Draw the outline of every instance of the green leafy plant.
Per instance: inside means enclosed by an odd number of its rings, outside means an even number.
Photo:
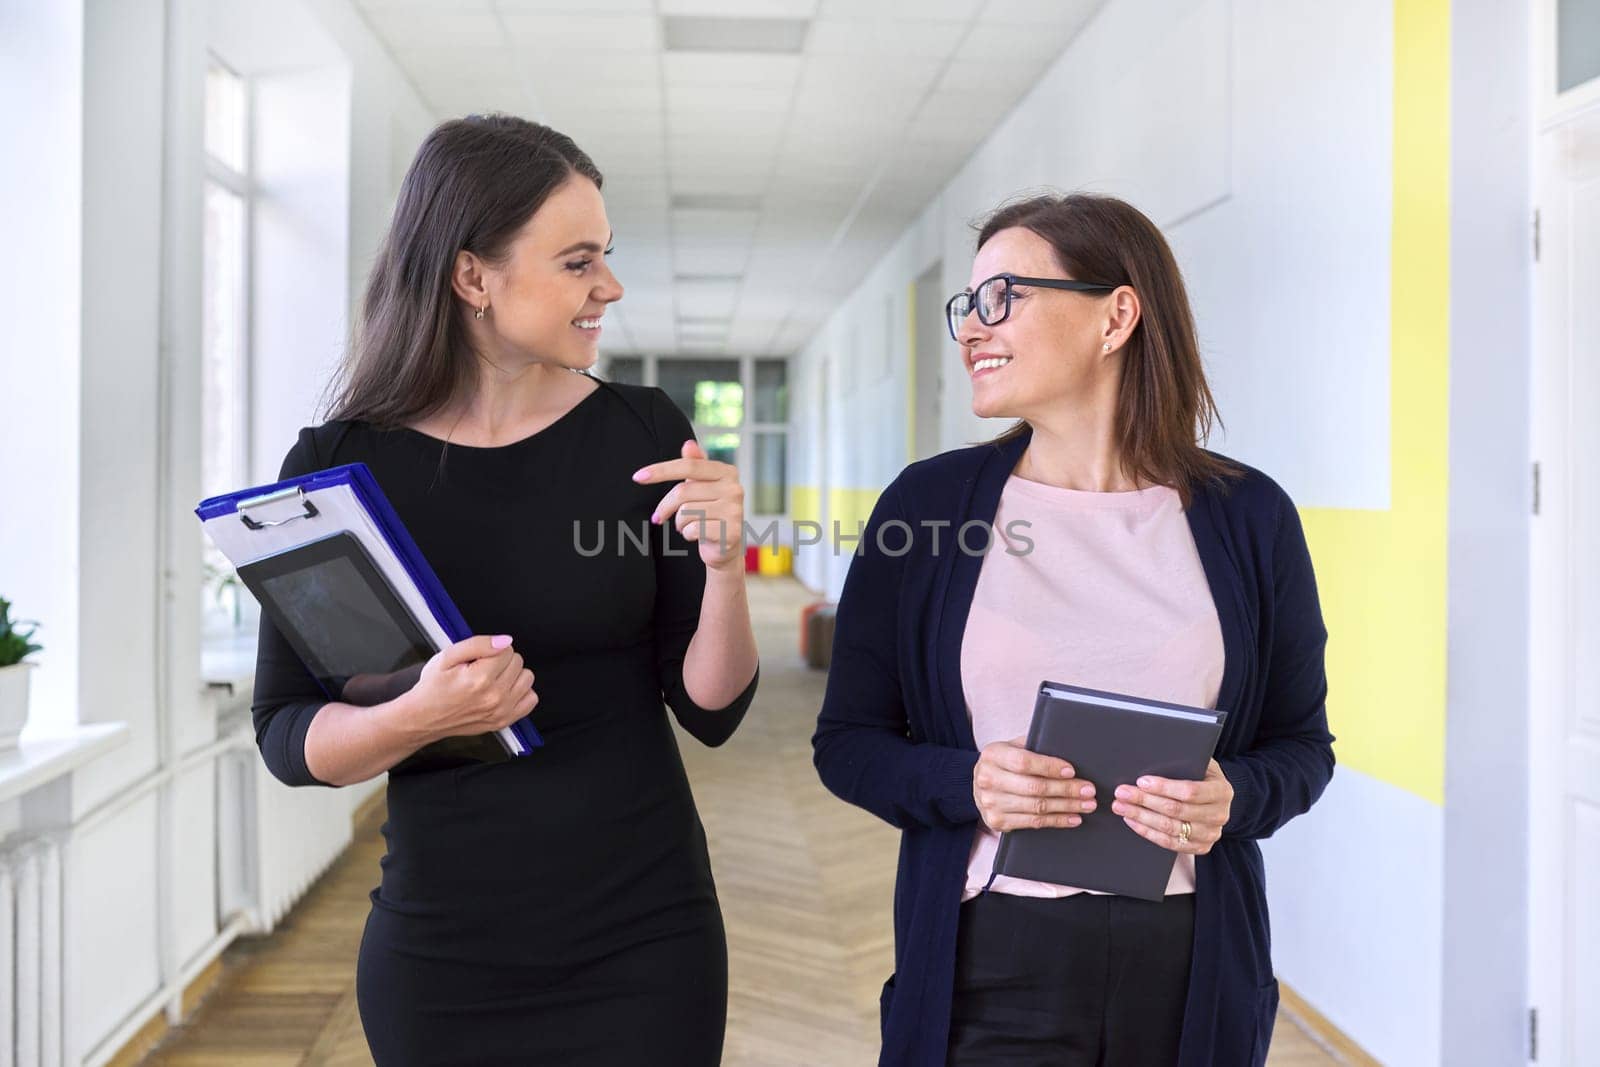
[[[0,597],[0,667],[8,667],[16,664],[32,653],[41,650],[40,646],[30,640],[39,628],[37,623],[12,620],[10,616],[11,603]]]
[[[209,555],[203,562],[204,582],[211,587],[214,603],[230,615],[233,623],[237,627],[241,621],[241,603],[244,587],[231,564],[218,554],[221,563],[214,561]]]

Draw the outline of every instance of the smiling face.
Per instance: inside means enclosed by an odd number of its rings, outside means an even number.
[[[580,371],[595,364],[605,308],[622,297],[624,291],[605,260],[612,233],[599,188],[589,179],[575,174],[554,191],[516,233],[500,263],[492,264],[461,252],[454,280],[474,342],[497,362],[553,364]],[[484,319],[473,318],[471,310],[488,306]]]
[[[1049,412],[1077,406],[1112,387],[1113,401],[1118,349],[1133,325],[1119,322],[1118,303],[1132,291],[1124,288],[1114,293],[1080,293],[1019,285],[1014,287],[1010,315],[993,327],[980,322],[976,313],[969,313],[957,331],[964,363],[973,383],[973,413],[982,417],[1022,418],[1035,423]],[[995,233],[976,253],[969,282],[971,290],[998,273],[1069,280],[1051,245],[1031,230],[1015,226]]]

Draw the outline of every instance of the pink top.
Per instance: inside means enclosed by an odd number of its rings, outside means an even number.
[[[965,697],[977,745],[1026,736],[1039,684],[1044,680],[1208,708],[1215,707],[1223,673],[1224,651],[1219,619],[1178,493],[1164,486],[1114,494],[1063,489],[1011,476],[1003,489],[994,525],[994,539],[983,563],[963,638],[960,667]],[[999,837],[980,822],[972,845],[963,900],[976,896],[989,880]],[[1022,896],[1057,897],[1085,891],[1076,888],[1000,876],[991,890]],[[1194,857],[1180,854],[1166,891],[1170,894],[1194,891]],[[1109,810],[1113,798],[1102,790],[1095,798],[1099,810]]]

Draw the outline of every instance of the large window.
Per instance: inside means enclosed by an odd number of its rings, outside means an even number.
[[[713,359],[676,359],[660,361],[657,366],[657,383],[692,422],[697,437],[711,459],[738,464],[744,413],[744,390],[739,359]]]
[[[711,458],[739,465],[746,490],[748,515],[773,518],[787,516],[788,360],[778,358],[616,356],[605,362],[603,376],[612,381],[658,385],[690,419],[697,437]]]
[[[244,486],[249,471],[249,277],[252,194],[249,95],[246,80],[213,58],[207,70],[205,97],[206,178],[203,203],[202,414],[201,483],[205,497],[225,493]],[[248,603],[227,560],[206,541],[205,619],[207,631],[227,630],[250,621],[242,617]]]
[[[788,418],[787,361],[782,359],[759,359],[753,365],[753,399],[750,430],[752,446],[749,485],[750,512],[763,515],[779,515],[788,513],[787,482],[787,462]]]

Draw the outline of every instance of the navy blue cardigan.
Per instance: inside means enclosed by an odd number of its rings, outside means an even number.
[[[829,790],[903,830],[895,895],[896,970],[882,994],[882,1065],[921,1067],[945,1062],[952,995],[959,905],[978,813],[971,791],[976,749],[960,679],[960,648],[983,557],[955,549],[953,541],[965,522],[993,523],[1003,486],[1029,440],[1022,438],[950,452],[910,466],[884,491],[872,513],[840,599],[827,693],[813,740],[815,765]],[[1196,928],[1179,1064],[1183,1067],[1261,1065],[1265,1060],[1279,995],[1272,968],[1262,855],[1256,843],[1311,806],[1332,776],[1334,759],[1325,711],[1324,629],[1308,552],[1297,512],[1286,494],[1269,477],[1241,465],[1241,477],[1195,489],[1187,516],[1220,619],[1226,658],[1217,706],[1229,712],[1215,756],[1235,791],[1230,820],[1210,853],[1196,858]],[[975,527],[966,542],[977,549],[985,539]]]

